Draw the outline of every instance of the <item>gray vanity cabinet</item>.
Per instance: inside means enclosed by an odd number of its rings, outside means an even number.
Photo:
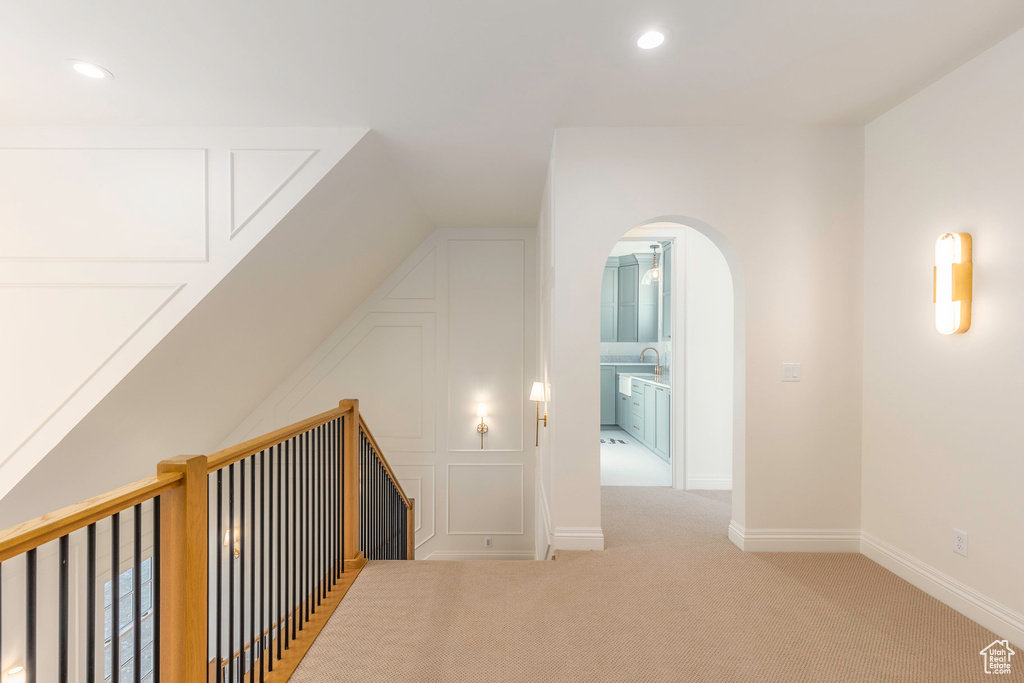
[[[670,442],[671,430],[671,398],[670,391],[662,387],[654,387],[655,419],[655,437],[652,450],[666,461],[670,459],[671,446]]]
[[[619,266],[618,271],[617,339],[621,342],[638,341],[638,327],[639,287],[639,265],[633,264]]]
[[[644,383],[644,394],[645,398],[644,405],[643,442],[649,449],[654,450],[657,436],[656,387],[648,383]]]
[[[616,383],[616,375],[614,366],[601,366],[601,425],[612,425],[616,424],[616,396],[617,392]]]
[[[618,342],[618,267],[609,265],[605,268],[602,282],[601,295],[601,342]]]

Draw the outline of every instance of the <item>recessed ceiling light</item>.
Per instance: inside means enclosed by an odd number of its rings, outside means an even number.
[[[88,62],[73,60],[72,65],[73,69],[78,73],[86,77],[94,79],[113,79],[113,73],[99,66]]]
[[[646,50],[657,48],[666,42],[671,34],[669,30],[663,27],[654,27],[641,32],[634,37],[636,45],[640,48]]]

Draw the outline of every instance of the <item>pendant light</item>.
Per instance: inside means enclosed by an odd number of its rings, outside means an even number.
[[[659,245],[655,244],[650,247],[654,252],[653,266],[642,276],[641,285],[647,285],[658,284],[661,280],[662,269],[659,264],[659,256],[658,251]]]

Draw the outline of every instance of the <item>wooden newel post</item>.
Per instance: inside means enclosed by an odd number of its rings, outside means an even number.
[[[160,680],[164,683],[190,683],[206,680],[208,651],[208,525],[207,456],[185,456],[160,462],[157,468],[157,474],[179,472],[184,475],[181,486],[161,496],[160,581]]]
[[[349,411],[344,415],[344,437],[341,456],[343,463],[343,514],[344,524],[342,529],[345,566],[346,570],[352,569],[359,559],[360,547],[360,529],[359,508],[360,492],[359,469],[359,400],[353,399],[341,402],[341,406],[350,405]]]

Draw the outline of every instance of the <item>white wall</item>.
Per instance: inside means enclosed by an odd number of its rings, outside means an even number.
[[[736,293],[746,315],[736,332],[740,350],[745,343],[746,366],[734,378],[745,390],[745,416],[739,416],[734,461],[734,520],[738,526],[754,529],[848,530],[860,527],[861,252],[863,159],[862,130],[855,128],[702,127],[698,128],[559,130],[556,137],[552,178],[553,218],[540,239],[553,238],[554,298],[541,315],[553,313],[553,345],[548,363],[551,374],[552,513],[557,545],[560,533],[568,544],[589,536],[589,547],[601,547],[598,417],[599,306],[586,304],[598,296],[603,266],[612,245],[633,227],[663,216],[691,217],[715,230],[738,259],[746,285]],[[801,361],[805,379],[800,383],[781,383],[780,363]]]
[[[535,491],[533,405],[527,401],[536,351],[526,342],[536,338],[535,231],[531,230],[438,230],[416,249],[384,282],[226,438],[225,447],[334,407],[341,398],[360,398],[360,409],[408,495],[416,499],[417,558],[446,559],[534,559]],[[488,403],[488,430],[481,450],[476,415],[478,402]],[[492,537],[492,549],[485,549],[484,537]]]
[[[365,129],[285,129],[5,128],[0,130],[0,361],[0,499],[5,495],[196,305],[365,134]]]
[[[682,378],[685,388],[685,489],[727,490],[732,488],[734,322],[733,285],[729,267],[723,254],[706,236],[692,228],[685,231],[682,254],[686,265],[672,272],[681,276],[676,281],[684,283],[683,314],[679,319],[685,321],[685,329],[676,335],[685,350],[685,372]],[[673,399],[680,383],[673,387]],[[680,304],[674,301],[677,311]]]
[[[366,134],[280,222],[119,382],[0,502],[0,529],[153,474],[157,461],[182,454],[213,452],[231,430],[246,416],[401,264],[433,230],[410,192],[396,180],[397,172],[377,134]]]
[[[1024,645],[1024,494],[1022,391],[1024,384],[1024,271],[1019,267],[1024,248],[1024,165],[1024,32],[1019,32],[866,126],[863,455],[862,514],[866,554],[1003,636]],[[970,231],[974,246],[974,297],[971,329],[964,335],[944,336],[935,331],[932,298],[932,270],[935,239],[946,231]],[[969,558],[956,555],[952,549],[953,526],[969,533]]]

